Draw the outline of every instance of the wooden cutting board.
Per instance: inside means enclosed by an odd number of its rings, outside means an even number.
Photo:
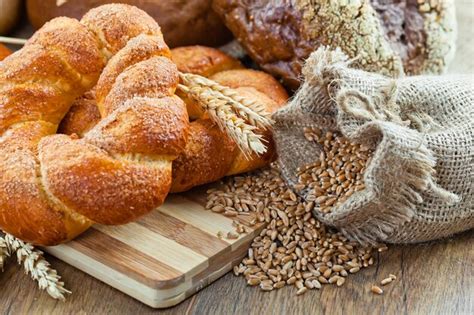
[[[251,216],[242,216],[231,218],[203,209],[206,201],[205,188],[182,194],[169,195],[164,205],[137,221],[123,226],[94,226],[79,237],[69,243],[43,249],[49,253],[96,278],[152,307],[161,308],[173,306],[206,286],[226,273],[244,257],[252,239],[260,232],[262,225],[251,228],[252,232],[240,235],[238,239],[217,238],[217,234],[220,230],[224,235],[236,229],[231,225],[234,219],[248,226]]]

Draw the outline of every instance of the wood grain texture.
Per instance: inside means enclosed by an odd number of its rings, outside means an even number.
[[[44,247],[43,250],[65,262],[152,307],[161,308],[173,306],[177,304],[222,276],[244,257],[253,238],[260,232],[263,225],[247,226],[249,231],[233,239],[219,238],[217,232],[225,235],[234,231],[233,221],[243,216],[231,218],[204,209],[206,186],[180,194],[170,195],[162,206],[134,222],[118,226],[95,225],[86,232],[70,242],[52,247]]]
[[[267,293],[248,287],[242,278],[228,274],[175,307],[163,310],[154,310],[63,262],[48,255],[47,258],[63,277],[67,287],[74,292],[65,303],[53,300],[37,289],[36,284],[25,275],[20,268],[11,262],[7,264],[5,272],[0,273],[0,314],[474,314],[474,231],[470,231],[447,240],[420,245],[391,247],[389,251],[380,254],[376,266],[364,270],[348,278],[345,285],[341,288],[325,287],[320,291],[309,292],[299,297],[294,296],[295,289],[289,288]],[[459,26],[458,50],[455,59],[450,68],[450,72],[474,73],[474,45],[471,41],[474,37],[474,0],[456,0]],[[384,288],[385,292],[383,296],[376,296],[370,293],[370,285],[384,277],[390,273],[397,274],[398,280]],[[22,37],[30,31],[26,29],[16,35]]]

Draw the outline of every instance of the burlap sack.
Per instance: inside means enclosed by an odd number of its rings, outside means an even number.
[[[353,141],[368,145],[375,150],[373,158],[364,174],[366,189],[355,193],[345,202],[333,208],[330,214],[315,213],[322,222],[337,227],[347,236],[366,244],[375,242],[406,243],[426,241],[445,237],[474,227],[473,185],[474,181],[474,84],[472,76],[424,76],[406,77],[395,80],[376,74],[349,68],[350,63],[342,52],[319,48],[307,61],[304,71],[305,82],[289,105],[275,114],[274,134],[283,176],[292,187],[296,181],[296,168],[318,160],[320,148],[304,138],[303,127],[317,127],[328,130],[337,130]]]

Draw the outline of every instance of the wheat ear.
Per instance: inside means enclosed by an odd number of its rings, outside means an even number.
[[[225,133],[231,137],[248,159],[252,153],[261,154],[266,153],[266,148],[263,137],[256,133],[258,127],[268,128],[271,124],[271,120],[265,116],[270,116],[264,111],[263,107],[252,101],[245,101],[254,107],[248,107],[241,102],[237,102],[237,93],[233,94],[230,88],[224,88],[216,83],[203,77],[192,74],[182,74],[181,72],[180,76],[183,83],[178,86],[180,90],[187,94],[198,102],[203,109],[208,112],[210,117]],[[233,98],[222,93],[224,89],[228,95],[233,95]],[[253,111],[257,108],[260,112]]]
[[[195,74],[184,73],[180,73],[180,78],[184,85],[190,88],[199,86],[204,89],[209,89],[210,93],[217,98],[227,101],[239,117],[245,120],[253,126],[266,129],[270,128],[273,122],[270,113],[267,112],[264,105],[256,101],[241,96],[236,90],[222,85],[214,81]]]
[[[11,255],[16,252],[19,265],[22,264],[27,274],[29,274],[33,280],[37,281],[40,289],[45,291],[52,297],[64,301],[65,299],[65,294],[70,294],[71,292],[64,288],[64,283],[60,281],[60,277],[57,273],[57,271],[51,268],[49,263],[44,259],[42,251],[36,249],[30,244],[22,241],[9,234],[6,234],[4,240],[8,250],[8,254]]]
[[[4,238],[5,237],[0,236],[0,268],[3,272],[5,264],[5,263],[8,257],[9,257],[9,253],[6,241]]]

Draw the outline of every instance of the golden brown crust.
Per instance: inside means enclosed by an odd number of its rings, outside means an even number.
[[[55,132],[55,125],[49,123],[37,121],[15,126],[2,136],[0,143],[0,151],[2,155],[0,162],[0,169],[2,176],[0,183],[0,208],[4,211],[8,209],[8,213],[4,212],[0,216],[0,227],[6,232],[19,237],[24,241],[47,245],[57,244],[73,237],[90,226],[90,222],[75,220],[65,213],[60,208],[56,208],[49,200],[39,179],[40,165],[36,157],[36,145],[41,138]]]
[[[0,61],[1,61],[11,54],[11,51],[5,46],[1,44],[0,45]]]
[[[184,102],[178,97],[174,95],[167,97],[133,97],[121,104],[119,108],[105,118],[85,135],[84,140],[114,155],[135,154],[144,155],[172,160],[183,151],[186,145],[188,122],[188,118]]]
[[[208,119],[199,119],[190,123],[190,129],[188,141],[184,151],[173,163],[173,178],[171,192],[181,192],[202,184],[213,182],[224,177],[236,156],[238,150],[235,144],[228,137],[224,136],[218,126]]]
[[[59,18],[48,23],[19,51],[0,63],[0,175],[0,228],[26,241],[43,245],[52,245],[71,239],[91,225],[93,221],[108,224],[119,224],[128,222],[162,204],[171,184],[171,161],[185,146],[188,128],[188,121],[184,103],[174,95],[178,79],[176,66],[166,57],[137,58],[123,58],[129,63],[125,64],[112,60],[110,64],[116,68],[104,72],[113,84],[104,100],[108,103],[104,119],[81,139],[64,135],[54,135],[59,123],[75,99],[95,85],[110,53],[119,50],[129,39],[142,33],[156,35],[153,53],[149,56],[166,55],[167,47],[162,41],[157,24],[143,12],[130,6],[110,5],[93,10],[83,19],[84,25],[70,18]],[[142,92],[144,97],[137,96]]]
[[[172,58],[173,62],[176,64],[179,71],[185,73],[191,73],[207,77],[224,70],[237,69],[244,68],[237,59],[231,57],[215,48],[195,45],[195,46],[178,47],[171,50]],[[179,90],[177,94],[185,101],[190,119],[193,120],[201,117],[205,114],[202,109],[196,101],[188,97]]]
[[[240,61],[216,49],[209,47],[196,45],[194,46],[188,46],[175,48],[171,50],[173,62],[177,65],[179,71],[186,73],[191,73],[200,75],[205,77],[209,77],[215,73],[233,69],[242,69],[243,67]]]
[[[81,137],[96,125],[101,120],[101,116],[95,98],[94,90],[87,92],[82,96],[75,100],[68,112],[61,122],[58,128],[58,133],[61,133],[69,135],[75,134]]]
[[[167,194],[171,181],[171,161],[163,160],[152,161],[145,163],[139,159],[137,160],[113,158],[106,152],[82,140],[73,140],[63,134],[43,138],[39,146],[39,156],[46,184],[49,190],[55,196],[67,207],[98,223],[107,224],[122,224],[131,221],[153,209],[150,205],[154,206],[162,204]]]
[[[106,97],[110,92],[110,90],[116,79],[125,69],[131,65],[150,58],[154,56],[161,56],[169,58],[172,56],[168,47],[161,36],[153,36],[142,34],[130,40],[125,47],[118,52],[115,57],[110,60],[99,80],[96,91],[96,98],[99,104],[104,103]]]
[[[104,114],[109,114],[121,105],[132,96],[138,97],[154,97],[158,98],[173,95],[179,80],[178,73],[175,65],[168,58],[160,57],[155,57],[138,63],[131,66],[125,71],[118,75],[115,80],[114,84],[102,104],[98,99],[99,111]],[[97,91],[102,89],[98,84]],[[108,76],[108,73],[103,74]]]
[[[98,48],[96,39],[89,29],[77,20],[64,17],[60,17],[50,21],[44,25],[40,32],[36,32],[28,41],[26,46],[33,45],[41,46],[48,51],[52,58],[58,58],[67,66],[71,67],[78,77],[79,80],[85,84],[92,85],[90,82],[96,80],[105,65],[106,60]]]
[[[281,84],[273,77],[265,72],[249,69],[237,69],[220,72],[215,74],[210,77],[213,80],[221,84],[232,88],[245,87],[252,87],[269,97],[276,102],[279,107],[285,104],[288,98],[288,94]]]

